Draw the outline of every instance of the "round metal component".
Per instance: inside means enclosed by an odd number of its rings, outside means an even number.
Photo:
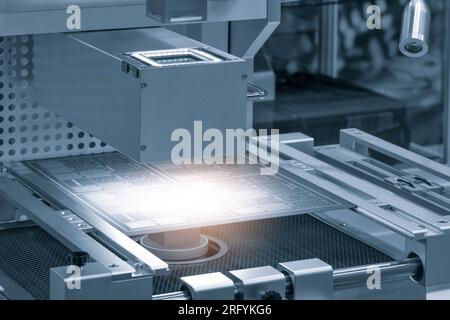
[[[335,289],[340,287],[357,288],[366,284],[367,278],[367,269],[379,268],[383,278],[383,281],[390,280],[399,280],[409,276],[416,281],[416,277],[421,276],[423,272],[422,266],[419,258],[415,253],[411,253],[408,259],[372,265],[360,266],[356,266],[352,268],[336,269],[333,274],[334,286]],[[153,296],[153,300],[190,300],[193,298],[188,291],[178,291]],[[281,294],[276,291],[269,290],[263,293],[261,297],[262,300],[278,300],[282,299]],[[291,289],[292,283],[287,277],[286,286],[286,292],[290,293]]]
[[[82,267],[89,261],[89,255],[87,252],[81,251],[74,251],[76,252],[71,252],[69,255],[70,263],[75,266]]]
[[[207,254],[203,257],[197,259],[181,261],[165,261],[168,263],[173,265],[192,264],[204,263],[210,261],[218,259],[225,255],[228,251],[228,245],[223,241],[214,237],[210,236],[206,236],[209,240],[208,246],[208,250]]]
[[[412,252],[408,255],[408,259],[411,260],[411,259],[416,261],[419,265],[415,271],[415,272],[412,273],[410,277],[414,282],[420,283],[423,279],[424,271],[420,256],[414,252]]]
[[[406,56],[411,57],[421,57],[427,54],[429,50],[428,42],[430,29],[431,15],[430,9],[426,1],[427,0],[410,0],[404,9],[401,36],[399,46],[400,51]]]
[[[134,264],[134,265],[136,272],[140,272],[142,270],[143,266],[143,264],[138,262]]]
[[[183,261],[190,260],[205,256],[208,251],[208,245],[209,239],[204,235],[200,235],[200,240],[198,245],[194,247],[178,249],[174,248],[165,248],[160,245],[153,240],[148,234],[140,239],[140,244],[153,253],[161,259],[168,261]]]
[[[214,237],[207,235],[200,235],[203,237],[207,238],[208,242],[207,244],[206,251],[203,255],[192,258],[173,260],[175,259],[167,259],[159,257],[169,264],[174,265],[183,265],[204,263],[210,261],[223,257],[228,251],[228,245],[223,241]],[[148,236],[143,236],[139,241],[146,249],[152,252],[156,255],[162,252],[157,253],[148,247],[149,240]],[[152,242],[150,238],[151,243]]]
[[[379,269],[383,281],[392,280],[410,277],[417,277],[422,271],[422,265],[419,258],[411,254],[411,258],[399,261],[395,261],[371,265],[353,267],[334,270],[333,274],[334,288],[354,286],[353,287],[362,285],[366,283],[368,275],[367,271],[372,270]]]

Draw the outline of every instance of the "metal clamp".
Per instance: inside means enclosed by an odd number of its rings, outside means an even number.
[[[311,259],[307,260],[288,262],[278,264],[277,269],[284,273],[287,276],[291,283],[286,296],[288,299],[299,300],[328,300],[332,299],[333,291],[333,268],[328,264],[319,259]]]
[[[230,274],[236,282],[238,291],[237,299],[254,300],[275,300],[285,298],[286,279],[283,273],[270,266],[261,267],[231,271]]]
[[[190,297],[195,300],[234,300],[235,296],[235,286],[233,281],[221,273],[217,271],[216,273],[212,273],[193,276],[183,277],[180,279],[182,283],[181,290],[183,291],[187,291],[190,293]]]

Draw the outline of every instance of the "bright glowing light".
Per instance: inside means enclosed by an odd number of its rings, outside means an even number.
[[[158,187],[134,188],[130,188],[121,192],[121,197],[125,203],[129,204],[138,212],[148,213],[149,217],[153,215],[162,216],[171,216],[175,215],[181,217],[185,216],[191,218],[214,218],[214,214],[221,211],[229,205],[233,198],[233,193],[220,187],[216,184],[210,182],[196,181],[180,185],[172,183],[165,184]]]

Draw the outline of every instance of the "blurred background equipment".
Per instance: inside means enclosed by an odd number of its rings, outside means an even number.
[[[446,84],[448,80],[447,60],[448,44],[446,27],[448,4],[440,0],[433,1],[381,0],[371,2],[357,1],[296,1],[285,3],[282,12],[281,24],[256,58],[256,69],[268,70],[260,61],[271,61],[270,68],[276,75],[276,100],[258,104],[254,111],[255,127],[278,127],[283,132],[291,132],[299,128],[317,139],[318,143],[337,143],[337,132],[342,128],[355,127],[382,137],[442,162],[450,161],[447,155],[450,149],[447,128],[447,111]],[[405,37],[406,26],[423,34],[423,40],[429,48],[428,54],[412,59],[399,52],[399,44]],[[367,25],[368,5],[378,5],[381,11],[381,30],[368,30]],[[408,35],[412,39],[419,35]]]

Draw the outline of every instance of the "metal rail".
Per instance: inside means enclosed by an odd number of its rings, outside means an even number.
[[[191,297],[189,293],[185,291],[180,291],[176,292],[168,293],[156,295],[153,296],[153,300],[191,300]]]
[[[355,287],[359,285],[365,285],[370,274],[375,270],[379,270],[381,279],[382,282],[393,281],[410,277],[419,278],[422,273],[422,265],[419,258],[411,258],[404,260],[391,262],[365,266],[360,266],[348,268],[338,269],[333,272],[334,288],[351,287]]]
[[[396,281],[407,278],[420,278],[423,271],[421,262],[419,258],[417,257],[398,261],[369,265],[338,269],[333,272],[333,280],[334,288],[353,287],[357,287],[365,285],[371,271],[375,270],[379,270],[381,278],[381,281]],[[188,292],[183,291],[154,295],[152,300],[191,300],[192,298]],[[292,290],[290,281],[287,277],[286,286],[286,292],[290,292]]]

